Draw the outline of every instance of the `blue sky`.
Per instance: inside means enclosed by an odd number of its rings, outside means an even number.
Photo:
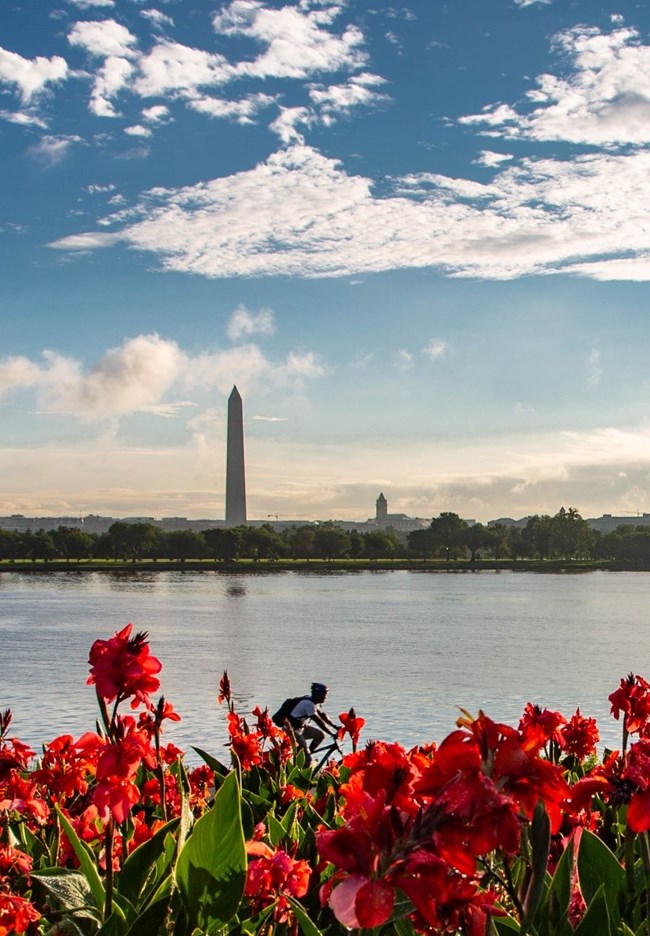
[[[249,507],[251,517],[365,519],[382,489],[392,511],[430,518],[445,509],[482,520],[578,507],[584,516],[650,510],[650,330],[647,323],[650,270],[650,20],[646,3],[545,0],[415,0],[404,6],[361,0],[37,0],[4,0],[0,14],[0,411],[0,513],[223,517],[226,398],[235,382],[244,397]]]

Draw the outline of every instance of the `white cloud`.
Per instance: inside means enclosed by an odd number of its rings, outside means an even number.
[[[83,47],[90,54],[100,57],[131,57],[136,53],[137,45],[137,38],[124,26],[112,19],[98,21],[84,21],[78,22],[73,26],[68,34],[68,40],[71,45]]]
[[[61,239],[51,245],[60,249],[84,250],[123,241],[134,249],[157,253],[163,268],[213,277],[262,275],[341,276],[392,269],[438,267],[454,275],[507,279],[531,273],[567,272],[603,278],[611,274],[613,261],[618,261],[617,272],[642,278],[647,272],[650,255],[650,232],[645,221],[650,213],[650,152],[582,156],[573,160],[524,160],[497,173],[489,185],[430,174],[395,180],[395,194],[374,195],[372,179],[346,174],[337,162],[302,144],[280,151],[252,170],[186,188],[152,190],[132,209],[105,220],[122,229],[109,236],[88,232]]]
[[[588,386],[593,387],[597,386],[601,381],[603,373],[600,351],[594,347],[588,356],[587,365],[588,374],[587,377],[587,382]]]
[[[618,28],[607,34],[593,27],[580,26],[555,36],[555,47],[572,64],[572,72],[566,79],[545,73],[537,78],[537,88],[529,93],[530,111],[501,104],[487,108],[481,113],[460,118],[462,124],[487,128],[491,134],[505,137],[539,140],[558,140],[610,147],[633,144],[644,145],[650,142],[650,46],[641,44],[638,31],[630,28]]]
[[[410,369],[413,365],[414,355],[406,349],[398,349],[395,355],[395,366],[402,370]]]
[[[326,372],[325,364],[313,352],[289,353],[284,360],[274,361],[265,357],[256,345],[251,344],[214,352],[203,352],[193,356],[182,350],[176,342],[152,333],[125,340],[121,346],[109,349],[95,365],[85,370],[80,361],[46,349],[39,362],[23,357],[0,358],[0,397],[18,390],[31,390],[36,393],[37,411],[43,414],[65,414],[85,423],[94,422],[138,412],[167,417],[178,415],[196,403],[190,400],[168,400],[167,395],[178,388],[207,391],[217,388],[225,395],[235,382],[242,388],[277,386],[300,390],[307,380],[317,379]]]
[[[154,28],[158,29],[162,29],[167,26],[172,28],[174,25],[174,21],[172,17],[156,9],[149,9],[140,11],[140,15],[151,23]]]
[[[234,119],[241,124],[248,124],[253,123],[255,117],[263,110],[275,103],[274,97],[261,93],[256,93],[239,100],[228,100],[205,96],[189,97],[187,103],[189,108],[212,117]]]
[[[444,356],[448,350],[448,344],[446,340],[438,338],[432,338],[422,350],[422,351],[431,361],[436,360]]]
[[[390,96],[375,89],[386,83],[384,79],[377,75],[370,73],[363,73],[356,76],[352,76],[345,84],[333,85],[327,87],[313,86],[309,93],[311,99],[318,108],[325,119],[348,114],[354,109],[361,106],[366,107],[376,106],[391,100]]]
[[[115,6],[115,0],[67,0],[79,9],[84,10],[95,8],[109,8]]]
[[[263,77],[306,78],[318,72],[330,72],[345,69],[352,70],[364,65],[366,55],[359,48],[363,42],[363,36],[356,26],[348,26],[340,36],[326,29],[341,11],[341,4],[325,3],[313,9],[302,3],[296,7],[286,6],[276,9],[267,8],[258,0],[233,0],[230,5],[215,15],[213,21],[216,31],[227,36],[247,36],[265,47],[265,51],[253,60],[238,63],[235,70],[240,76]]]
[[[137,124],[124,128],[124,133],[131,136],[142,138],[148,138],[152,136],[152,130],[149,128],[139,124]]]
[[[170,41],[159,41],[148,54],[142,57],[139,64],[140,74],[134,86],[135,92],[144,97],[155,97],[162,96],[170,92],[195,93],[197,88],[222,84],[232,77],[232,69],[223,55],[207,52]]]
[[[16,53],[0,48],[0,83],[17,86],[19,90],[23,104],[27,104],[40,94],[44,92],[49,84],[55,84],[65,80],[69,75],[68,67],[65,59],[59,56],[54,56],[50,58],[39,56],[33,59],[27,59]]]
[[[514,0],[515,5],[521,8],[525,8],[536,4],[543,5],[547,5],[554,1],[552,0]]]
[[[77,136],[52,136],[46,135],[37,143],[30,146],[28,150],[29,154],[36,158],[47,166],[53,166],[63,161],[67,155],[70,148],[73,144],[82,142],[81,138]]]
[[[170,117],[170,112],[168,107],[164,105],[155,105],[143,109],[142,112],[143,119],[148,123],[155,125],[163,124],[169,121]]]
[[[498,166],[505,162],[512,161],[514,157],[510,154],[499,153],[487,150],[483,150],[475,161],[477,165],[493,168]]]
[[[252,418],[253,421],[258,421],[272,423],[287,422],[289,421],[287,417],[278,417],[270,416],[254,415]]]
[[[227,330],[228,336],[233,341],[237,340],[244,335],[251,335],[257,333],[266,334],[268,335],[273,333],[275,329],[274,317],[271,309],[262,309],[256,313],[250,311],[245,307],[240,305],[233,313],[229,322]]]

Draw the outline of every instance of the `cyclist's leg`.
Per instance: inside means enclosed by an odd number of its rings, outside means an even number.
[[[314,725],[310,724],[306,724],[302,729],[305,740],[309,742],[309,752],[314,751],[322,742],[326,734],[321,729]]]

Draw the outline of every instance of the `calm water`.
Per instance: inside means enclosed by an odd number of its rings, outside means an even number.
[[[609,715],[608,695],[629,670],[650,677],[649,609],[650,573],[595,573],[576,575],[541,575],[512,573],[436,574],[401,572],[316,575],[294,573],[251,575],[164,572],[155,574],[0,574],[0,708],[12,707],[14,733],[36,746],[64,731],[75,734],[93,728],[96,712],[93,688],[85,685],[89,644],[133,621],[136,630],[148,630],[153,652],[163,661],[162,690],[184,718],[166,736],[186,749],[192,743],[220,756],[225,736],[223,711],[216,704],[219,676],[227,667],[242,712],[258,704],[275,709],[285,696],[305,692],[313,679],[331,686],[327,709],[332,717],[352,705],[368,720],[365,735],[409,744],[442,738],[454,725],[459,706],[516,724],[526,700],[572,713],[576,707],[598,719],[604,742],[619,745],[620,727]]]

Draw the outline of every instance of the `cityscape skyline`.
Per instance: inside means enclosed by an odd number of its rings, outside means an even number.
[[[479,520],[555,512],[562,503],[588,516],[641,514],[650,506],[649,299],[650,9],[631,0],[596,7],[587,0],[469,0],[459,5],[424,0],[382,6],[364,0],[50,0],[29,4],[3,3],[0,45],[0,136],[2,143],[0,231],[0,515],[224,516],[226,397],[235,383],[246,401],[247,515],[358,520],[382,490],[396,514],[424,518],[448,510]]]

